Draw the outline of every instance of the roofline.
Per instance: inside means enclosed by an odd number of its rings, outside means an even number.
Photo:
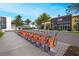
[[[7,17],[11,18],[12,17],[6,16],[0,16],[1,17]]]
[[[71,16],[73,17],[77,17],[78,16],[79,18],[79,15],[75,15],[77,16]]]
[[[70,15],[63,15],[65,16],[60,16],[52,18],[51,19],[59,18],[68,16]],[[75,17],[79,16],[79,15],[72,16],[72,15],[70,16]]]
[[[63,15],[65,16],[60,16],[52,18],[51,19],[59,18],[68,16],[70,15]],[[71,14],[71,16],[72,16],[72,15]]]

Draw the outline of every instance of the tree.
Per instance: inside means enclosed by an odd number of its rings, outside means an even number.
[[[16,27],[22,26],[23,25],[22,18],[21,20],[22,16],[18,15],[14,18],[16,19],[12,22],[14,23]]]
[[[48,14],[44,13],[43,12],[41,16],[40,14],[40,17],[42,21],[42,23],[48,22],[50,18],[50,16]]]
[[[42,13],[35,21],[36,25],[39,27],[43,26],[42,25],[42,23],[49,22],[50,16],[46,13]]]
[[[30,23],[34,26],[35,24],[35,22]]]
[[[79,3],[72,3],[68,5],[66,10],[67,14],[71,14],[76,13],[74,14],[79,14]]]
[[[31,24],[34,25],[36,23],[32,22]]]
[[[15,24],[15,20],[13,19],[11,23],[11,24]]]
[[[31,20],[30,19],[26,19],[25,22],[25,24],[26,22],[28,26],[31,22]]]
[[[42,21],[40,17],[38,17],[35,21],[36,25],[41,25],[42,23]]]
[[[74,13],[79,15],[79,3],[71,3],[73,4],[69,4],[66,10],[67,14],[74,14]],[[78,30],[79,28],[79,22],[78,24]]]

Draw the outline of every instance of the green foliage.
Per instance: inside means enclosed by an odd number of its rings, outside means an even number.
[[[67,14],[79,13],[79,3],[72,3],[68,5],[66,10]]]
[[[50,30],[51,28],[51,23],[49,24],[47,24],[46,29]]]
[[[79,14],[79,3],[72,3],[70,4],[69,4],[66,10],[67,14],[75,14],[73,13],[78,14]],[[78,31],[79,29],[79,22],[78,24]]]
[[[28,26],[31,22],[31,20],[30,19],[26,19],[25,22],[25,24],[26,22]]]
[[[12,22],[14,23],[16,27],[23,25],[23,22],[21,18],[23,18],[19,15],[18,15],[14,18],[16,19]]]
[[[49,18],[50,20],[50,16],[46,13],[42,13],[35,21],[35,22],[37,26],[41,26],[41,24],[46,22],[50,21]]]
[[[38,17],[35,21],[36,25],[41,25],[42,23],[42,21],[40,17]]]
[[[33,25],[36,23],[34,22],[30,23]]]
[[[50,18],[49,15],[45,14],[47,13],[42,13],[44,14],[40,15],[40,17],[42,21],[42,23],[47,22],[48,22]]]
[[[29,26],[26,26],[22,29],[28,30],[29,29],[33,29]]]
[[[2,37],[3,33],[3,32],[0,31],[0,39]]]

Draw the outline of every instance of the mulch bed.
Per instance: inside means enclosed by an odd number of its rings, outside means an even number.
[[[79,56],[79,47],[70,46],[65,53],[64,56]]]

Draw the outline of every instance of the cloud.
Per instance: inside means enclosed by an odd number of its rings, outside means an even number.
[[[9,4],[11,3],[7,4],[9,3],[3,4],[4,3],[0,4],[0,11],[8,12],[12,14],[13,13],[17,14],[21,14],[23,16],[25,17],[23,18],[27,17],[28,18],[35,19],[42,13],[46,12],[52,16],[58,15],[59,12],[59,14],[62,13],[64,11],[64,9],[60,3],[60,7],[58,4],[19,4],[21,3],[17,4],[11,4],[13,3]],[[64,7],[65,7],[65,6],[64,5]],[[62,10],[63,8],[63,11]],[[62,12],[61,12],[61,11],[62,11]]]
[[[32,18],[36,17],[42,12],[44,11],[40,8],[35,8],[31,6],[32,7],[29,6],[23,7],[23,5],[11,4],[0,4],[0,11],[2,11],[12,13],[20,14],[24,16],[26,16]]]

